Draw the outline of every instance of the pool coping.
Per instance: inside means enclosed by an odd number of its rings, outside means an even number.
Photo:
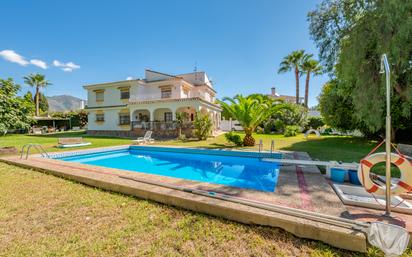
[[[129,171],[126,171],[89,165],[67,162],[51,159],[40,158],[39,155],[30,155],[29,160],[20,160],[18,156],[10,157],[1,157],[0,161],[19,166],[36,170],[82,183],[107,190],[135,196],[139,198],[152,200],[158,202],[179,207],[190,210],[224,218],[248,224],[253,224],[264,225],[281,228],[299,237],[318,240],[322,241],[336,247],[354,251],[365,252],[367,244],[365,235],[355,230],[322,223],[252,207],[241,204],[226,201],[163,187],[124,179],[117,177],[120,175],[131,175]],[[124,146],[97,148],[99,150],[127,149],[128,145]],[[76,153],[95,152],[96,149],[83,149],[85,150],[69,151],[73,154]],[[165,147],[163,146],[150,146],[153,147]],[[86,168],[90,172],[84,172]]]

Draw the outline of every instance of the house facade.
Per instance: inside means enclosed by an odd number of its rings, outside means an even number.
[[[144,79],[129,80],[89,85],[83,86],[87,91],[88,133],[96,135],[135,136],[141,136],[148,130],[152,130],[155,137],[176,137],[179,130],[189,138],[193,129],[192,123],[197,113],[208,114],[213,122],[213,131],[219,130],[221,115],[221,107],[215,103],[216,93],[210,80],[205,72],[198,72],[176,75],[171,75],[146,69]]]
[[[271,94],[267,95],[270,97],[274,99],[279,99],[285,101],[283,102],[292,103],[296,103],[296,96],[282,95],[278,94],[275,87],[272,87],[271,90]],[[299,97],[299,104],[303,104],[304,102],[304,97]]]

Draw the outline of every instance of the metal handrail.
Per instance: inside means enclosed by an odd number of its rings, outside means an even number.
[[[271,141],[270,156],[273,156],[274,150],[274,140]]]
[[[33,147],[40,153],[42,157],[45,157],[50,158],[50,157],[46,151],[40,144],[31,143],[23,145],[21,152],[20,159],[23,159],[23,155],[26,148],[27,147],[25,160],[26,159],[27,161],[29,153],[30,152],[30,148]]]

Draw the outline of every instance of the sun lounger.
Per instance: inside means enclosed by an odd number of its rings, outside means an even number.
[[[92,143],[88,142],[83,142],[83,141],[82,137],[72,137],[70,138],[59,138],[58,141],[58,147],[60,148],[64,148],[77,147],[89,145]]]
[[[145,135],[143,136],[145,137],[139,137],[135,140],[131,141],[134,143],[141,144],[151,143],[155,141],[154,140],[152,137],[151,139],[152,131],[146,131]]]

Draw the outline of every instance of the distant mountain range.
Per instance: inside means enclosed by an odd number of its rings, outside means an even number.
[[[59,95],[55,96],[47,97],[48,102],[49,106],[49,112],[62,112],[74,110],[78,110],[82,108],[82,102],[84,103],[83,108],[86,102],[86,101],[76,97],[68,95]]]

